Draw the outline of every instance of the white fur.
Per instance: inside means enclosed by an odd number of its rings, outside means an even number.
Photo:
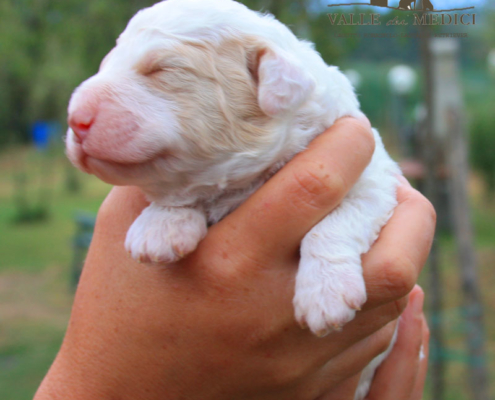
[[[303,66],[300,61],[290,56],[290,54],[283,54],[282,49],[277,52],[269,51],[263,55],[260,65],[259,74],[260,85],[259,96],[259,102],[262,110],[268,115],[274,117],[282,113],[296,110],[309,96],[315,90],[315,83],[311,76],[306,73]]]
[[[91,125],[84,140],[77,140],[73,129],[68,129],[67,152],[74,165],[110,183],[140,186],[152,203],[133,224],[127,236],[126,247],[133,257],[141,261],[172,262],[193,251],[206,233],[206,222],[215,223],[237,207],[298,152],[342,116],[359,116],[359,104],[349,81],[337,68],[327,66],[310,43],[298,40],[287,28],[269,15],[258,14],[231,0],[168,0],[140,12],[132,19],[103,63],[99,73],[81,85],[74,93],[69,108],[70,125],[79,132],[77,123]],[[361,269],[361,255],[368,251],[395,208],[398,168],[386,153],[379,135],[375,130],[376,149],[372,161],[342,204],[309,232],[302,242],[300,268],[297,276],[294,303],[296,319],[322,337],[350,321],[366,300],[366,291]],[[377,366],[387,354],[375,360],[364,373],[356,399],[364,399]]]
[[[179,208],[161,207],[154,203],[150,207],[146,208],[133,224],[128,232],[125,245],[132,256],[142,262],[167,263],[174,263],[195,250],[199,242],[207,235],[207,224],[206,217],[203,211],[192,208]]]

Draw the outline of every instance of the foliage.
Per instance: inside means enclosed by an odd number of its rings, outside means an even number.
[[[492,6],[487,5],[483,16],[488,23],[484,24],[483,28],[483,32],[484,38],[489,47],[495,48],[495,25],[493,22],[495,19],[495,9],[492,4]]]
[[[71,92],[79,83],[91,74],[95,73],[102,58],[113,46],[116,38],[123,29],[127,21],[138,9],[152,4],[153,0],[138,0],[119,2],[115,0],[83,2],[79,0],[4,0],[0,4],[0,85],[4,89],[0,93],[0,145],[9,142],[27,141],[30,125],[37,120],[64,120],[67,103]]]
[[[2,89],[0,93],[0,146],[10,143],[28,142],[30,126],[37,120],[56,120],[63,122],[66,117],[66,108],[71,93],[78,84],[96,72],[101,59],[114,46],[115,40],[125,27],[126,23],[137,10],[153,4],[154,0],[135,0],[123,2],[116,0],[86,1],[76,0],[5,0],[0,3],[0,83]],[[270,11],[304,37],[312,36],[306,7],[308,0],[289,2],[254,0],[247,0],[243,2],[254,9]],[[329,40],[320,45],[328,58],[335,60],[337,53]],[[317,18],[318,22],[315,26],[315,34],[319,39],[322,30],[329,24],[324,18]]]
[[[352,38],[338,41],[332,35],[332,31],[328,16],[324,9],[315,12],[312,6],[314,2],[310,0],[300,0],[289,2],[285,2],[273,0],[241,0],[239,1],[252,9],[264,12],[269,12],[282,22],[292,29],[292,30],[299,38],[308,40],[315,43],[317,49],[328,64],[336,65],[342,58],[350,53],[357,45],[357,38]],[[344,27],[340,30],[343,34],[352,32],[354,27],[350,26]]]
[[[0,85],[0,148],[8,142],[28,142],[30,128],[33,122],[39,120],[66,120],[66,107],[72,90],[82,81],[96,72],[101,59],[113,47],[115,39],[124,28],[130,17],[139,9],[154,4],[155,0],[132,0],[124,2],[117,0],[3,0],[0,4]],[[297,35],[315,42],[318,50],[329,64],[338,65],[344,60],[376,60],[394,62],[399,59],[410,64],[417,64],[417,40],[409,38],[380,38],[336,37],[335,33],[367,33],[371,30],[375,32],[414,33],[414,26],[381,26],[378,30],[368,26],[331,26],[325,7],[314,8],[315,1],[306,0],[280,1],[276,0],[240,0],[252,9],[269,11],[294,30]],[[476,57],[479,64],[485,60],[487,49],[495,46],[494,24],[485,23],[479,32],[473,26],[473,38],[464,41],[463,50]],[[405,16],[404,12],[393,11],[386,19],[391,19],[395,16]],[[487,7],[485,20],[493,19],[493,11]],[[347,7],[344,11],[357,13],[363,11]],[[345,9],[335,9],[336,13]]]
[[[470,131],[471,135],[471,160],[473,167],[479,171],[483,176],[486,182],[490,194],[495,194],[495,116],[493,112],[493,101],[476,109],[474,113]]]

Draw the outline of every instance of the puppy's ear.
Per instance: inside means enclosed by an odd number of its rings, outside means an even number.
[[[293,111],[306,101],[315,88],[315,82],[312,77],[308,74],[298,60],[285,51],[269,47],[265,47],[260,50],[257,50],[251,59],[250,66],[251,73],[258,84],[258,99],[261,110],[267,115],[273,117]]]

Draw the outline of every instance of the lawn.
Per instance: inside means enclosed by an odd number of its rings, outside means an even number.
[[[14,152],[0,154],[0,368],[0,399],[11,400],[27,400],[32,398],[36,389],[51,363],[61,343],[70,312],[73,296],[70,281],[73,252],[72,242],[76,231],[75,216],[81,211],[96,213],[110,187],[91,177],[78,174],[82,187],[81,193],[69,193],[64,185],[67,162],[61,153],[48,158],[29,149],[21,149]],[[40,184],[50,189],[50,216],[46,221],[19,224],[14,222],[17,211],[13,190],[13,176],[24,168],[29,178],[28,193],[32,198],[38,196]]]
[[[0,154],[0,394],[0,399],[13,400],[30,400],[54,358],[62,340],[70,312],[73,294],[70,284],[71,268],[73,252],[72,242],[76,230],[75,215],[81,211],[95,213],[110,188],[93,177],[77,174],[83,187],[79,193],[70,193],[65,186],[68,165],[62,153],[47,158],[29,149],[19,149],[14,152]],[[443,271],[445,279],[445,321],[448,335],[447,400],[469,399],[466,385],[466,364],[463,355],[463,332],[465,328],[459,310],[461,299],[454,239],[442,236],[439,240],[441,247]],[[489,202],[483,195],[482,185],[474,178],[473,189],[474,218],[476,226],[478,255],[487,315],[494,315],[495,309],[495,275],[492,271],[495,259],[495,202]],[[31,195],[36,195],[39,185],[50,188],[50,218],[44,222],[15,224],[16,206],[13,199],[13,175],[23,169],[27,171]],[[488,353],[492,371],[495,371],[495,321],[486,317]],[[427,269],[420,278],[427,292],[432,290],[427,283]],[[495,397],[495,385],[491,391]]]

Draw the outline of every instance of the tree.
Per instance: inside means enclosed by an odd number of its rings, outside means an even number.
[[[0,81],[1,88],[0,99],[4,107],[0,108],[0,144],[4,144],[8,141],[25,142],[29,140],[30,125],[37,120],[65,120],[66,108],[71,93],[78,84],[89,76],[95,73],[102,58],[114,45],[116,37],[125,27],[128,20],[138,9],[153,4],[153,0],[135,0],[128,2],[119,2],[115,0],[103,0],[95,2],[86,2],[79,0],[4,0],[0,5]]]

